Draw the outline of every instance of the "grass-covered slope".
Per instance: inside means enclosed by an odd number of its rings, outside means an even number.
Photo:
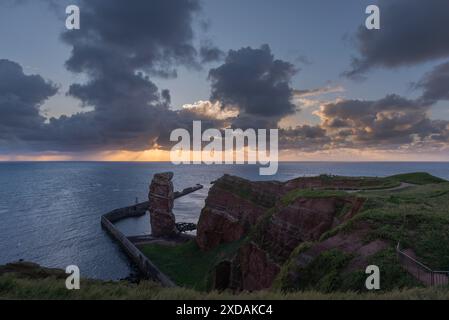
[[[168,276],[177,284],[202,291],[207,290],[210,286],[211,276],[211,272],[216,264],[223,260],[231,258],[241,245],[241,241],[222,245],[214,249],[207,252],[202,252],[194,241],[190,241],[186,243],[177,245],[170,245],[152,244],[144,245],[140,248],[144,254],[148,257]]]
[[[446,180],[433,176],[428,173],[422,172],[419,172],[415,173],[401,174],[388,177],[385,179],[389,179],[407,183],[419,185],[432,184],[442,183],[447,182]]]
[[[376,243],[386,243],[387,247],[368,257],[363,257],[364,265],[372,264],[380,267],[383,291],[401,288],[423,286],[419,282],[404,270],[396,257],[395,246],[399,241],[403,248],[411,249],[419,260],[434,270],[449,270],[449,183],[425,174],[413,174],[395,177],[401,181],[414,182],[415,186],[397,190],[369,191],[357,193],[357,197],[363,197],[367,200],[360,212],[352,219],[324,235],[319,243],[307,244],[309,248],[313,246],[318,247],[322,243],[331,239],[355,239],[363,244]],[[337,249],[324,251],[305,266],[297,266],[307,248],[303,247],[294,252],[283,268],[276,281],[277,288],[292,290],[308,290],[313,289],[328,292],[339,290],[363,291],[366,277],[363,269],[355,270],[349,267],[350,263],[361,259],[360,255],[352,255]],[[295,281],[291,280],[290,274],[295,274]]]
[[[449,270],[449,183],[441,183],[416,186],[393,192],[364,193],[363,196],[367,198],[363,211],[352,220],[344,229],[348,232],[355,229],[360,222],[367,222],[372,227],[370,232],[367,236],[367,240],[378,238],[387,240],[393,243],[401,242],[404,248],[413,248],[418,258],[433,269]]]
[[[163,288],[154,282],[143,281],[138,284],[132,284],[125,281],[114,282],[82,279],[80,290],[69,291],[65,287],[65,281],[62,270],[49,272],[45,269],[38,266],[25,267],[15,264],[14,266],[10,266],[8,272],[2,271],[5,267],[0,267],[0,299],[28,299],[51,300],[84,300],[88,299],[103,300],[107,299],[118,300],[128,299],[133,300],[162,300],[166,299],[175,300],[245,300],[249,299],[264,300],[324,300],[337,299],[341,300],[352,299],[386,300],[435,299],[445,300],[449,299],[449,290],[443,288],[437,289],[433,288],[418,288],[403,290],[395,290],[385,293],[376,293],[336,292],[329,294],[313,291],[286,293],[278,291],[264,291],[252,293],[212,292],[206,293],[184,288]]]

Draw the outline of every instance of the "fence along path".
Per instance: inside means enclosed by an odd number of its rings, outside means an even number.
[[[406,270],[419,281],[427,286],[444,286],[449,284],[449,271],[435,271],[430,268],[417,260],[412,256],[414,256],[411,250],[401,250],[400,243],[397,244],[396,250],[398,258],[402,266]]]

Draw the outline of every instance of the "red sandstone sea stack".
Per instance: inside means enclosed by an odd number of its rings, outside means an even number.
[[[172,172],[155,174],[150,186],[149,199],[150,204],[149,206],[152,235],[156,237],[170,237],[176,235],[178,232],[176,226],[175,216],[172,211],[174,202],[174,190],[172,180],[173,176]]]

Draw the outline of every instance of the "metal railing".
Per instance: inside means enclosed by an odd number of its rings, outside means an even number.
[[[417,279],[424,284],[430,286],[444,286],[449,284],[449,271],[437,271],[433,270],[401,250],[400,243],[397,244],[396,250],[398,258],[402,266],[411,274]]]

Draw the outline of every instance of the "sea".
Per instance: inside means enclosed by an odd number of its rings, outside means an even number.
[[[112,210],[148,200],[149,183],[155,173],[170,171],[174,172],[174,186],[176,191],[201,183],[205,188],[175,201],[174,213],[178,222],[197,222],[212,182],[226,173],[254,180],[275,180],[284,181],[298,177],[328,174],[351,176],[375,176],[379,177],[408,172],[426,172],[442,178],[449,179],[449,162],[280,162],[278,173],[274,176],[259,176],[259,166],[245,165],[186,165],[176,166],[169,163],[114,162],[1,162],[0,167],[0,265],[20,260],[35,262],[44,266],[64,269],[70,265],[77,265],[83,277],[110,280],[118,280],[129,276],[135,270],[118,246],[100,226],[100,216]],[[138,218],[128,219],[117,223],[119,229],[128,236],[147,234],[151,233],[149,215]]]

